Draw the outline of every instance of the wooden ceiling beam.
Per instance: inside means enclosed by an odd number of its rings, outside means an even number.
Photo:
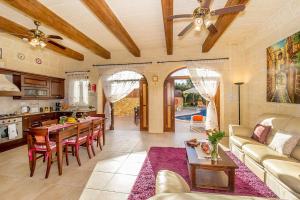
[[[229,14],[223,15],[219,17],[218,18],[215,24],[216,28],[217,28],[218,32],[214,33],[209,33],[209,34],[204,42],[202,46],[202,52],[205,53],[209,51],[215,44],[225,31],[238,15],[240,13],[232,13],[234,14]],[[228,0],[225,6],[226,7],[232,6],[240,4],[245,4],[250,0]]]
[[[165,37],[167,52],[168,55],[172,55],[173,53],[173,20],[168,20],[168,17],[173,15],[173,0],[161,0],[163,17],[164,27],[165,33]]]
[[[31,17],[53,28],[62,34],[90,50],[96,54],[106,59],[110,59],[111,57],[110,52],[105,49],[94,41],[78,30],[66,21],[57,15],[52,11],[46,7],[37,0],[3,0],[8,4],[25,13]]]
[[[21,35],[28,35],[29,29],[16,23],[1,16],[0,17],[0,29],[7,33],[15,36],[22,39],[25,38]],[[48,42],[45,48],[47,48],[52,50],[58,53],[68,57],[74,59],[81,61],[85,60],[84,59],[84,56],[80,53],[73,50],[60,44],[58,44],[64,48],[61,48],[53,44],[54,41],[50,40],[50,43]]]
[[[122,42],[125,46],[135,57],[139,57],[141,56],[139,48],[137,46],[126,30],[122,25],[118,18],[115,15],[111,9],[108,5],[104,0],[82,0],[89,9],[98,17],[113,34]]]

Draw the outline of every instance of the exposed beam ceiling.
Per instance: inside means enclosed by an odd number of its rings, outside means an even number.
[[[135,43],[126,30],[110,8],[107,3],[103,0],[82,0],[90,9],[106,26],[126,47],[134,56],[139,57],[140,57],[140,51],[136,44]]]
[[[209,34],[204,42],[202,46],[202,52],[207,52],[214,46],[217,41],[222,35],[229,26],[232,23],[239,13],[236,13],[232,14],[228,14],[220,16],[217,20],[215,24],[216,27],[218,31],[217,33],[209,33]],[[228,0],[225,6],[225,7],[232,6],[240,4],[245,4],[250,0]]]
[[[164,28],[165,32],[165,36],[167,52],[168,55],[172,55],[173,53],[173,20],[168,20],[168,17],[173,15],[173,0],[161,0],[163,16]]]
[[[25,28],[25,27],[20,25],[1,16],[0,17],[0,29],[10,34],[20,38],[25,38],[21,35],[28,35],[29,29]],[[46,48],[47,48],[52,50],[58,53],[77,60],[82,61],[84,60],[84,56],[78,52],[75,51],[62,45],[56,43],[55,41],[51,40],[47,43]],[[61,46],[61,48],[59,47],[57,46]]]
[[[63,19],[50,10],[42,4],[37,0],[4,0],[4,1],[35,19],[53,28],[64,35],[80,44],[84,46],[99,56],[104,57],[102,58],[109,59],[111,56],[109,51],[108,51],[91,39],[78,30]],[[74,10],[74,14],[76,13]]]

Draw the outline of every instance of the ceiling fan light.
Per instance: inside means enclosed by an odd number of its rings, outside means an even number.
[[[201,31],[201,28],[203,24],[203,19],[201,18],[196,18],[194,21],[195,26],[195,30],[197,31]]]
[[[213,23],[209,20],[208,19],[205,23],[205,26],[208,27]]]
[[[33,47],[37,47],[35,46],[39,45],[39,40],[36,38],[34,38],[30,40],[29,44],[33,46]]]
[[[43,41],[40,41],[39,44],[41,48],[44,48],[46,45],[47,44]]]

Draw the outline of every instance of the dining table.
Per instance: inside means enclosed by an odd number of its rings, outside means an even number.
[[[104,123],[104,118],[98,117],[88,117],[86,118],[74,123],[55,124],[53,125],[45,126],[46,129],[47,127],[49,134],[49,136],[52,136],[56,143],[57,157],[57,162],[59,175],[62,175],[63,157],[63,144],[64,140],[73,136],[77,135],[77,131],[65,131],[70,127],[78,125],[78,124],[87,122],[99,119],[103,119],[103,125]],[[103,130],[103,137],[105,137],[104,134],[105,136],[104,126],[102,126]]]

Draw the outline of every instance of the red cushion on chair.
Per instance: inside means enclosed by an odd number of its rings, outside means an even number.
[[[65,140],[65,143],[70,144],[75,144],[76,142],[76,140],[77,136],[75,136],[70,138],[69,138]],[[86,135],[84,136],[80,136],[78,140],[80,142],[84,141],[85,139],[86,141],[87,136]]]
[[[193,117],[192,115],[192,120],[195,121],[203,121],[204,119],[205,118],[201,115],[194,115]]]
[[[34,147],[37,151],[47,151],[46,145],[41,145],[35,144]],[[52,141],[49,142],[50,148],[51,150],[55,148],[56,148],[56,143]]]

